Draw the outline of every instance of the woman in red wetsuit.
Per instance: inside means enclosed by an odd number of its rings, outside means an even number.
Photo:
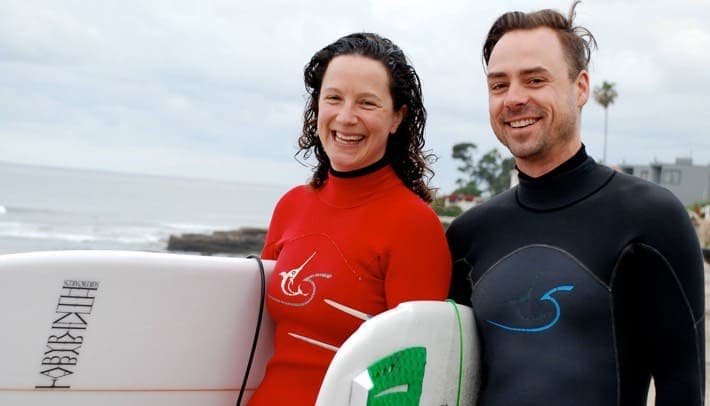
[[[304,69],[305,85],[309,94],[299,146],[304,157],[316,156],[317,164],[309,184],[295,187],[280,198],[271,220],[262,257],[277,261],[267,288],[267,308],[276,325],[274,354],[267,366],[265,376],[249,405],[313,405],[329,364],[338,348],[366,318],[411,300],[441,300],[446,299],[451,276],[451,262],[443,228],[428,203],[432,200],[427,181],[432,172],[429,167],[430,155],[425,154],[423,132],[426,118],[419,78],[400,48],[387,39],[372,33],[356,33],[341,38],[316,53]]]

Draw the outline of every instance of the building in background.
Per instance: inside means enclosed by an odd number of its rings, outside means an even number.
[[[484,200],[483,198],[470,194],[456,193],[452,193],[446,196],[445,205],[446,207],[453,206],[458,206],[463,211],[468,210],[483,202]]]
[[[621,171],[647,180],[660,185],[666,188],[676,195],[684,205],[688,205],[698,202],[710,200],[710,165],[693,165],[692,158],[685,157],[676,159],[675,163],[664,163],[654,162],[646,166],[621,164],[618,167]]]

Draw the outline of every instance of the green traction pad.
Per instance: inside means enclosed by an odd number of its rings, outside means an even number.
[[[369,406],[418,406],[422,391],[422,386],[426,362],[426,347],[410,347],[391,354],[375,362],[367,368],[371,380],[374,386],[369,390],[367,404]]]

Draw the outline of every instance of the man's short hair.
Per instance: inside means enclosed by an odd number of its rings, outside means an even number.
[[[493,24],[489,31],[483,46],[482,55],[485,67],[487,67],[493,50],[498,41],[508,32],[515,30],[529,30],[542,27],[546,27],[555,31],[559,39],[567,59],[570,79],[574,80],[582,70],[587,70],[591,55],[591,51],[597,47],[596,41],[589,30],[581,26],[574,26],[575,8],[581,1],[575,0],[570,8],[569,15],[565,16],[556,10],[545,9],[527,13],[519,11],[508,12],[500,16]]]

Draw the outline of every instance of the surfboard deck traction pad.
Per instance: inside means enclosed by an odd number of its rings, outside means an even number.
[[[386,356],[376,361],[367,368],[368,373],[373,384],[368,394],[367,406],[418,406],[421,397],[427,356],[426,347],[409,347]],[[457,405],[460,405],[460,398],[463,362],[463,335],[461,319],[456,303],[449,298],[448,302],[452,304],[455,312],[458,326],[460,342]],[[395,390],[400,387],[407,390]]]
[[[422,386],[426,361],[426,347],[410,347],[391,354],[370,365],[367,369],[373,385],[368,394],[367,406],[403,406],[418,405],[422,392]],[[397,390],[402,387],[406,390]]]

